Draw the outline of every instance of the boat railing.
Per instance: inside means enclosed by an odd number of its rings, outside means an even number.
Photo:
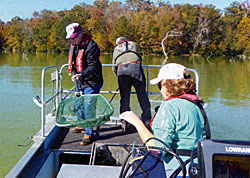
[[[149,86],[150,74],[150,68],[155,67],[160,68],[163,66],[161,65],[142,65],[142,67],[146,68],[146,78],[147,80],[146,85],[147,83],[146,88],[147,93],[148,97],[149,95],[162,94],[159,92],[150,92]],[[194,73],[196,82],[196,93],[198,96],[199,90],[199,76],[196,70],[188,68],[187,69],[187,70]],[[100,91],[100,93],[107,94],[112,94],[119,93],[119,91]],[[102,64],[103,67],[112,67],[117,66],[114,64]],[[61,68],[60,70],[60,74],[62,74],[63,69],[68,66],[68,64],[64,64]],[[61,94],[64,92],[68,92],[68,90],[64,90],[62,88],[62,79],[60,83],[60,88],[62,92]],[[130,93],[134,94],[137,92],[132,92]],[[62,78],[62,75],[60,75],[60,78]],[[62,95],[61,95],[61,99],[62,99]]]
[[[41,113],[41,123],[42,137],[45,137],[45,111],[46,103],[47,105],[50,101],[55,100],[55,107],[59,106],[58,105],[59,97],[58,98],[59,88],[59,73],[58,69],[56,65],[51,66],[45,67],[44,67],[42,71],[41,80]],[[45,99],[45,73],[48,69],[52,69],[50,68],[55,68],[55,72],[51,73],[52,82],[55,81],[56,81],[56,94],[52,95],[51,97],[46,100]]]
[[[65,64],[61,66],[60,70],[59,71],[56,65],[45,67],[43,68],[41,78],[41,101],[37,101],[35,98],[34,101],[37,105],[41,107],[41,123],[42,137],[45,137],[45,124],[46,126],[45,119],[45,110],[46,106],[49,102],[54,101],[54,113],[58,106],[59,100],[61,101],[67,98],[72,92],[77,92],[74,90],[75,86],[72,89],[68,90],[64,90],[62,85],[63,81],[63,71],[68,65],[69,64]],[[52,93],[52,96],[46,100],[45,99],[45,73],[48,69],[52,69],[50,68],[55,68],[55,71],[51,73],[51,80],[52,82],[56,82],[56,94]],[[146,80],[147,78],[146,85],[146,91],[148,96],[151,95],[159,95],[162,93],[158,92],[150,92],[149,86],[150,74],[150,68],[156,67],[159,68],[163,66],[161,65],[142,65],[143,68],[146,68]],[[194,73],[196,82],[196,93],[198,97],[199,91],[199,77],[197,71],[193,69],[187,68],[187,70]],[[118,89],[117,91],[102,91],[99,93],[106,94],[114,94],[119,93]],[[113,64],[102,64],[103,67],[111,67],[116,66]],[[63,98],[63,93],[67,93],[66,94]],[[135,94],[135,91],[130,93]]]

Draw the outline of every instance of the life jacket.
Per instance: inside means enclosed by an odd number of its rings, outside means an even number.
[[[117,45],[122,45],[124,42],[126,46],[125,45],[125,50],[120,53],[120,54],[116,56],[115,61],[116,62],[119,57],[127,53],[133,53],[137,55],[140,62],[142,59],[142,57],[136,52],[130,49],[129,50],[129,45],[130,41],[124,40],[118,43],[120,44]]]
[[[167,99],[166,101],[176,98],[179,98],[188,100],[194,103],[198,103],[203,104],[204,102],[202,99],[193,94],[183,94],[179,96],[174,96]]]
[[[204,127],[206,135],[206,139],[210,139],[211,137],[210,127],[206,113],[202,105],[203,103],[204,105],[204,101],[200,98],[193,94],[183,94],[179,96],[174,96],[167,99],[166,101],[176,98],[185,99],[197,105],[199,108],[203,116],[204,120]],[[157,113],[157,111],[154,116],[153,116],[151,120],[150,126],[152,129],[152,123]]]
[[[90,40],[91,35],[87,34],[84,34],[82,41],[80,45],[80,49],[81,48],[79,51],[75,61],[76,62],[76,66],[75,64],[78,73],[79,73],[83,71],[83,58],[84,52]],[[72,44],[70,45],[69,56],[69,60],[68,64],[69,64],[68,70],[71,75],[73,67],[73,63],[72,56],[73,58],[74,45]]]

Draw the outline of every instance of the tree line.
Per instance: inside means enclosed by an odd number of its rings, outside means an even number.
[[[167,52],[176,55],[186,54],[211,56],[212,55],[229,55],[227,56],[243,55],[250,56],[250,6],[248,1],[240,3],[235,1],[228,7],[223,10],[217,9],[212,5],[202,5],[178,4],[172,5],[168,2],[164,2],[160,0],[155,4],[149,0],[127,0],[124,4],[118,1],[96,0],[91,6],[84,3],[74,6],[71,10],[53,11],[45,9],[39,12],[35,11],[31,18],[23,19],[17,16],[5,23],[0,20],[0,50],[15,51],[26,51],[30,52],[34,51],[43,52],[63,52],[68,51],[69,45],[69,41],[65,39],[66,33],[65,28],[69,23],[77,22],[82,25],[85,32],[91,34],[93,39],[97,42],[100,48],[103,53],[111,53],[115,45],[115,41],[117,37],[122,36],[137,43],[139,49],[142,54],[162,54],[161,40],[170,32],[175,32],[180,35],[171,35],[163,42]]]

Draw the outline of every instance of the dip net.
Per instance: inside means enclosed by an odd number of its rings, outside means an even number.
[[[110,117],[113,113],[113,109],[111,105],[109,103],[102,95],[96,94],[93,94],[89,95],[84,95],[80,97],[73,97],[65,100],[61,102],[60,103],[56,112],[56,125],[60,127],[77,127],[75,126],[86,128],[91,128],[103,125],[106,122],[110,120]]]

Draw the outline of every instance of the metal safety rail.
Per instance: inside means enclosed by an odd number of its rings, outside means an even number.
[[[155,67],[160,68],[163,66],[161,65],[142,65],[142,67],[146,68],[146,77],[147,75],[146,79],[147,79],[146,85],[147,83],[146,88],[147,93],[148,97],[149,95],[162,94],[159,92],[150,92],[149,88],[150,74],[150,68]],[[195,76],[196,86],[196,93],[198,97],[199,91],[199,76],[197,71],[196,70],[187,68],[188,71],[193,72]],[[117,91],[101,91],[101,93],[109,93],[111,94],[116,93],[120,93]],[[102,66],[107,67],[113,67],[117,65],[113,64],[102,64]],[[130,92],[134,94],[137,92]]]
[[[59,72],[56,65],[46,67],[42,70],[41,81],[41,101],[36,100],[38,99],[33,98],[34,102],[39,106],[41,107],[41,123],[42,137],[45,137],[45,124],[46,126],[45,119],[45,109],[47,104],[51,101],[55,101],[54,109],[58,107],[59,101],[62,101],[66,99],[70,94],[70,93],[75,92],[74,87],[73,88],[69,90],[65,90],[62,88],[63,78],[62,74],[64,69],[69,65],[65,64],[60,68]],[[45,100],[45,73],[48,69],[52,69],[50,68],[55,68],[55,71],[51,73],[51,80],[52,82],[56,82],[56,93],[52,95],[49,99]],[[162,93],[158,92],[150,92],[149,88],[150,72],[150,68],[155,67],[159,68],[163,66],[161,65],[142,65],[142,67],[146,68],[146,80],[147,78],[146,87],[146,91],[148,96],[151,95],[159,95]],[[196,93],[198,97],[199,91],[199,78],[198,74],[196,70],[187,68],[188,71],[193,72],[195,76],[196,86]],[[99,93],[106,94],[112,94],[119,93],[119,91],[102,91]],[[113,64],[102,64],[103,67],[111,67],[116,66]],[[67,93],[66,94],[63,98],[63,93]],[[137,92],[132,92],[130,93],[134,94]]]
[[[59,74],[58,69],[56,65],[51,66],[45,67],[44,67],[42,71],[41,80],[41,102],[40,100],[41,108],[41,131],[42,129],[41,136],[44,137],[45,137],[45,109],[47,104],[51,101],[55,99],[55,108],[57,108],[59,100]],[[52,95],[51,97],[46,100],[45,99],[45,73],[48,69],[52,69],[50,68],[55,68],[55,72],[50,74],[52,75],[51,76],[52,82],[56,81],[56,94]]]

